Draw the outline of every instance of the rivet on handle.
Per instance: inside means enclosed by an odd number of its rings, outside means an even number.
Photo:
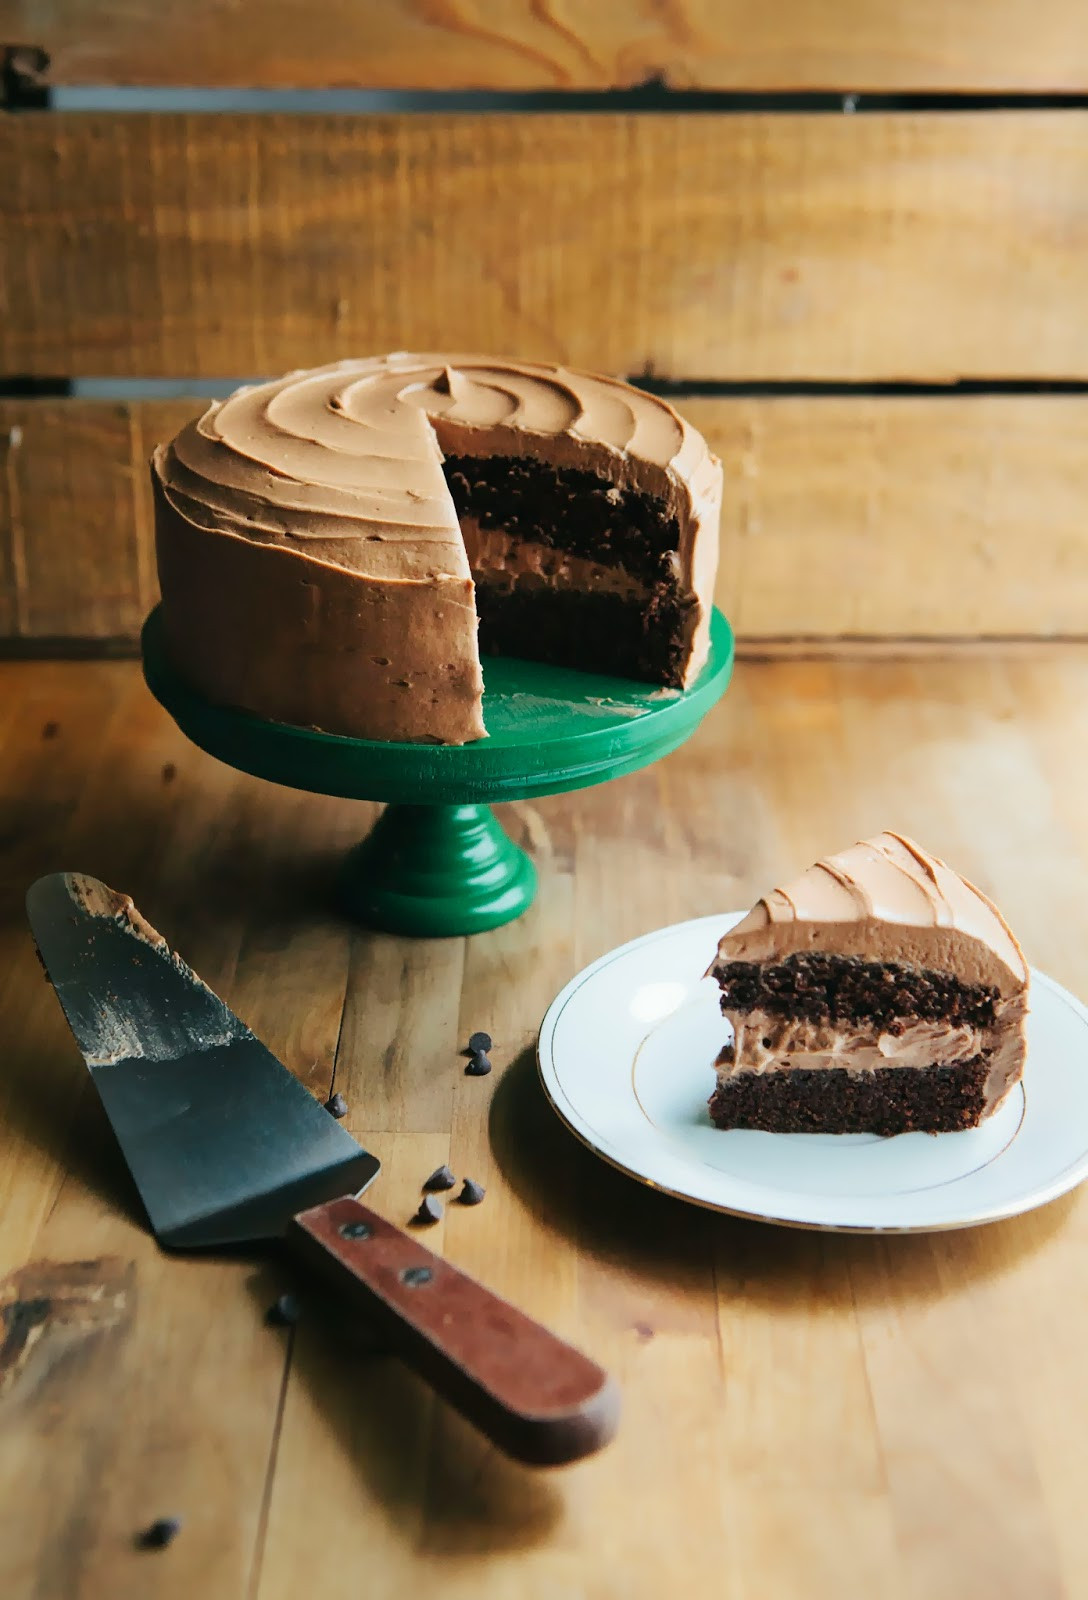
[[[339,1228],[339,1232],[342,1237],[353,1240],[364,1240],[372,1237],[372,1229],[366,1222],[357,1220],[345,1223]]]
[[[410,1287],[421,1286],[431,1281],[433,1277],[432,1268],[421,1265],[405,1268],[400,1274],[401,1282]]]

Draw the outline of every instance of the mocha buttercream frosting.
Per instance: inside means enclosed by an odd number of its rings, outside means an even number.
[[[986,1087],[987,1110],[996,1109],[1021,1073],[1024,1056],[1029,971],[1018,943],[994,903],[949,866],[901,834],[886,832],[817,862],[798,877],[764,895],[742,921],[722,938],[708,975],[722,977],[730,963],[781,963],[793,956],[815,953],[950,975],[966,988],[993,993],[992,1017],[983,1024],[908,1017],[891,1029],[773,1015],[758,1007],[742,1010],[722,1005],[735,1037],[718,1062],[719,1081],[747,1072],[841,1068],[853,1072],[965,1062],[981,1056],[989,1065]]]
[[[682,678],[690,683],[707,657],[722,470],[703,440],[665,401],[609,379],[548,365],[454,356],[398,354],[322,367],[240,390],[208,410],[153,456],[159,564],[167,642],[175,667],[209,698],[273,718],[371,738],[464,742],[484,734],[472,567],[442,467],[444,456],[516,456],[597,473],[618,488],[655,495],[678,524],[675,578],[693,613]],[[621,564],[601,585],[632,593]],[[495,555],[515,575],[519,558],[507,545]],[[544,558],[529,555],[534,583],[547,576]]]

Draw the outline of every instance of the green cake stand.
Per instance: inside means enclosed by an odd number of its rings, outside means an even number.
[[[145,622],[142,637],[143,672],[150,690],[193,744],[235,769],[290,787],[335,796],[388,803],[374,828],[347,856],[340,880],[341,903],[349,915],[370,926],[413,936],[455,936],[485,931],[515,919],[531,905],[537,876],[531,859],[507,836],[490,809],[493,803],[575,790],[620,777],[651,764],[683,744],[727,688],[733,665],[733,635],[722,613],[712,613],[710,659],[695,685],[683,692],[511,658],[484,658],[484,716],[490,736],[466,746],[446,746],[366,741],[275,723],[207,702],[174,676],[166,657],[159,608]]]

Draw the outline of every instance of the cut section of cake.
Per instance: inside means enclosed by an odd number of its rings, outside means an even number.
[[[721,1009],[734,1034],[717,1059],[717,1084],[708,1106],[717,1127],[792,1132],[896,1134],[916,1130],[939,1132],[973,1128],[1003,1103],[1023,1073],[1029,973],[1018,943],[994,904],[956,872],[903,835],[887,832],[816,862],[797,879],[768,893],[722,940],[709,971],[721,988]]]

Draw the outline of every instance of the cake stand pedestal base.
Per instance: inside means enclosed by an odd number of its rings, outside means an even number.
[[[520,916],[533,903],[538,876],[530,858],[507,836],[488,806],[480,804],[404,804],[388,806],[369,835],[347,855],[340,881],[341,907],[355,920],[385,931],[413,936],[446,937],[473,934],[496,928]]]
[[[483,711],[489,736],[462,747],[362,740],[270,721],[206,701],[175,674],[170,662],[159,608],[145,622],[142,638],[144,672],[148,687],[186,735],[203,750],[232,767],[273,783],[347,799],[381,801],[387,806],[370,835],[350,852],[339,877],[339,905],[350,917],[371,927],[411,936],[451,937],[482,932],[510,922],[531,906],[537,885],[533,863],[506,835],[490,810],[492,803],[572,792],[640,770],[683,745],[725,691],[733,666],[733,637],[728,623],[718,610],[711,615],[709,659],[694,685],[683,691],[517,659],[485,656]]]

